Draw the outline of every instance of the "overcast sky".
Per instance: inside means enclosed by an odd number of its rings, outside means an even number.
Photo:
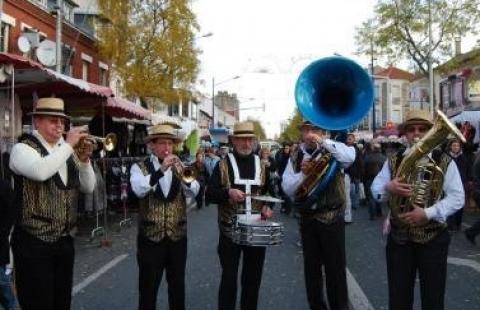
[[[355,60],[362,66],[368,66],[368,59],[353,55],[356,49],[354,40],[355,28],[368,18],[372,17],[375,0],[301,0],[290,1],[280,0],[194,0],[192,5],[201,27],[200,34],[213,33],[211,37],[197,39],[198,46],[203,49],[200,79],[204,82],[199,88],[210,94],[213,76],[216,83],[215,91],[224,90],[237,93],[241,103],[241,108],[260,107],[265,103],[265,112],[258,110],[246,110],[240,112],[241,118],[254,117],[261,120],[268,136],[272,137],[280,132],[280,122],[290,118],[295,106],[293,91],[296,79],[303,68],[307,66],[311,61],[337,53]],[[239,74],[239,79],[226,81]]]

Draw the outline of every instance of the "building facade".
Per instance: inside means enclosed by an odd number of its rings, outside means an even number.
[[[94,30],[94,19],[97,14],[91,7],[83,7],[79,5],[86,5],[85,1],[64,0],[62,9],[64,17],[62,28],[62,73],[91,83],[108,86],[109,63],[100,57]],[[0,46],[1,51],[20,55],[37,61],[36,50],[44,40],[56,41],[56,17],[55,12],[56,0],[3,0]],[[21,46],[19,42],[20,36],[28,41],[30,48],[26,50],[25,45]]]
[[[385,128],[389,124],[398,124],[402,122],[405,114],[410,108],[409,94],[410,88],[410,83],[414,76],[413,74],[395,67],[389,67],[389,68],[381,70],[375,73],[374,78],[375,127],[378,129]],[[358,127],[359,130],[372,130],[373,120],[373,112],[371,111],[363,120]]]

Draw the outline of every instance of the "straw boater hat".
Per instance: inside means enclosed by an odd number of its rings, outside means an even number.
[[[178,143],[182,141],[182,139],[178,136],[178,132],[175,128],[168,124],[158,124],[148,128],[148,135],[144,138],[144,142],[147,143],[157,138],[171,139],[174,143]]]
[[[70,117],[65,114],[64,105],[64,101],[60,98],[40,98],[37,102],[36,107],[34,111],[27,114],[32,116],[42,115],[57,116],[62,117],[66,119],[70,119]]]
[[[311,122],[307,120],[304,119],[300,125],[299,124],[299,129],[302,130],[304,128],[321,129],[319,127],[315,125]]]
[[[412,110],[408,112],[407,112],[404,123],[402,124],[404,129],[410,125],[426,125],[430,128],[433,124],[430,113],[428,111],[422,110]]]
[[[244,122],[239,122],[235,124],[234,125],[233,133],[232,137],[245,138],[256,138],[256,136],[254,132],[254,124],[251,122],[246,121]]]

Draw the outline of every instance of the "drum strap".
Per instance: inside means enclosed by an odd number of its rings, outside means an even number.
[[[251,186],[255,185],[260,186],[261,184],[261,171],[260,160],[259,156],[255,155],[255,179],[251,180],[252,179],[241,179],[237,163],[235,158],[232,153],[228,153],[229,158],[232,168],[234,175],[234,184],[239,185],[245,185],[245,192],[247,196],[245,200],[245,207],[247,215],[251,215],[252,206],[251,201]]]

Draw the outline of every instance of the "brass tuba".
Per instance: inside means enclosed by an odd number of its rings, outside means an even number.
[[[362,120],[369,111],[373,102],[373,85],[372,80],[366,70],[353,61],[340,56],[333,56],[314,61],[302,71],[296,83],[295,90],[295,97],[297,106],[303,117],[315,125],[327,130],[345,130]],[[295,197],[298,202],[304,200],[309,196],[317,195],[323,191],[335,175],[338,163],[329,153],[314,157],[314,167],[297,189]]]
[[[431,129],[425,135],[425,136],[414,144],[407,155],[402,160],[396,172],[396,177],[402,178],[404,182],[412,185],[413,192],[411,196],[407,198],[395,195],[391,195],[389,203],[392,214],[395,218],[400,214],[410,211],[414,205],[424,208],[429,201],[437,201],[442,193],[442,188],[443,182],[439,182],[443,179],[443,171],[429,156],[427,162],[418,162],[445,141],[446,137],[450,134],[464,143],[466,142],[465,138],[456,126],[450,122],[446,116],[441,111],[437,110],[437,116]]]

